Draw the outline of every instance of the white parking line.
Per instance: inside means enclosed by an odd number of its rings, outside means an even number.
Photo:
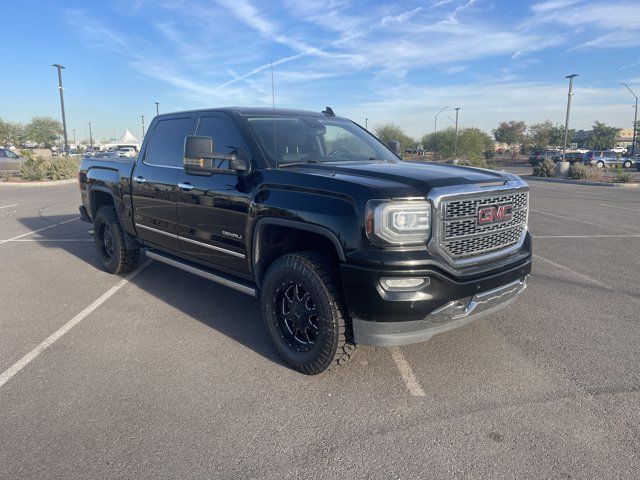
[[[556,214],[548,212],[541,211],[530,209],[530,212],[541,214],[572,221],[579,223],[585,224],[602,228],[606,229],[615,230],[628,234],[633,234],[636,232],[625,230],[612,226],[605,225],[587,221],[581,220],[571,217]]]
[[[149,260],[128,275],[91,304],[66,323],[8,369],[0,375],[0,388],[50,346],[95,310],[148,266],[153,261]]]
[[[425,392],[420,385],[411,367],[407,361],[399,347],[392,347],[390,350],[392,357],[396,364],[402,378],[410,394],[414,396],[423,397],[425,396]]]
[[[0,210],[1,209],[12,207],[20,205],[18,204],[9,204],[11,205],[0,206]]]
[[[80,219],[80,217],[77,217],[70,219],[54,224],[35,230],[10,238],[11,239],[0,240],[0,245],[4,243],[10,242],[41,231],[76,220]]]
[[[11,239],[3,241],[3,243],[16,242],[14,243],[23,242],[94,242],[94,239],[17,239],[13,240]]]
[[[537,254],[533,254],[533,257],[548,263],[560,269],[567,271],[571,273],[575,276],[582,279],[586,280],[598,286],[613,290],[613,287],[605,283],[593,278],[583,274],[575,271],[565,266],[548,259]]]
[[[533,239],[546,239],[565,238],[569,239],[586,238],[640,238],[640,234],[619,234],[617,235],[533,235]]]
[[[600,204],[600,206],[602,206],[624,210],[636,212],[640,212],[640,210],[638,209],[634,209],[612,205],[606,204]]]

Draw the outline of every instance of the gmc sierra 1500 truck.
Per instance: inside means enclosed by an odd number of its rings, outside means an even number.
[[[281,109],[223,108],[158,115],[151,123],[137,159],[84,159],[79,172],[82,218],[93,223],[97,256],[106,271],[116,274],[135,268],[144,247],[147,256],[260,299],[266,332],[276,351],[289,366],[306,374],[316,374],[349,358],[356,345],[393,346],[419,342],[507,306],[522,292],[531,269],[531,237],[527,230],[529,189],[524,181],[512,174],[468,167],[406,162],[366,130],[350,120],[335,116],[329,107],[321,113]]]

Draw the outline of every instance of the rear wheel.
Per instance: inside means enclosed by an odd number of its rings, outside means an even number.
[[[103,268],[108,272],[114,274],[125,273],[134,269],[137,265],[139,261],[139,249],[127,250],[125,243],[124,234],[115,210],[114,206],[103,206],[97,211],[94,222],[94,239],[98,257]]]
[[[348,338],[346,313],[343,307],[335,265],[328,256],[314,252],[302,252],[283,256],[276,260],[269,268],[265,275],[261,295],[263,319],[269,339],[280,356],[291,368],[306,374],[318,374],[335,365],[341,364],[351,356],[355,346]]]
[[[632,162],[627,160],[627,161],[624,162],[623,165],[624,168],[631,168],[632,164]]]
[[[598,161],[596,164],[597,168],[604,168],[605,165],[603,161]]]

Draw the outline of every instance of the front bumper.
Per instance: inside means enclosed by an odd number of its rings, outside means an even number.
[[[410,344],[425,341],[437,334],[465,325],[484,316],[495,312],[514,302],[519,294],[525,290],[526,286],[525,280],[516,280],[510,283],[488,291],[480,293],[468,298],[451,301],[429,314],[426,318],[419,320],[399,322],[373,322],[355,318],[353,320],[354,342],[360,344],[385,347]]]
[[[525,289],[525,279],[531,272],[531,254],[511,264],[504,265],[493,271],[482,273],[469,277],[456,277],[434,267],[414,270],[367,267],[342,264],[342,282],[347,307],[352,320],[354,341],[361,344],[376,346],[389,346],[415,343],[427,340],[436,334],[465,324],[480,317],[498,310],[511,303]],[[429,279],[428,284],[413,292],[387,292],[380,287],[380,279],[384,277],[424,277]]]

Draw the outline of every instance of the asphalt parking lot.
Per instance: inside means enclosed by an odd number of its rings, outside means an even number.
[[[88,225],[78,220],[78,185],[39,187],[0,186],[0,407],[0,479],[228,478],[637,478],[640,462],[640,190],[535,182],[532,186],[530,228],[535,238],[535,266],[525,296],[504,311],[420,344],[394,349],[360,348],[350,363],[315,377],[301,375],[281,365],[262,330],[258,301],[154,261],[125,280],[99,270]]]

